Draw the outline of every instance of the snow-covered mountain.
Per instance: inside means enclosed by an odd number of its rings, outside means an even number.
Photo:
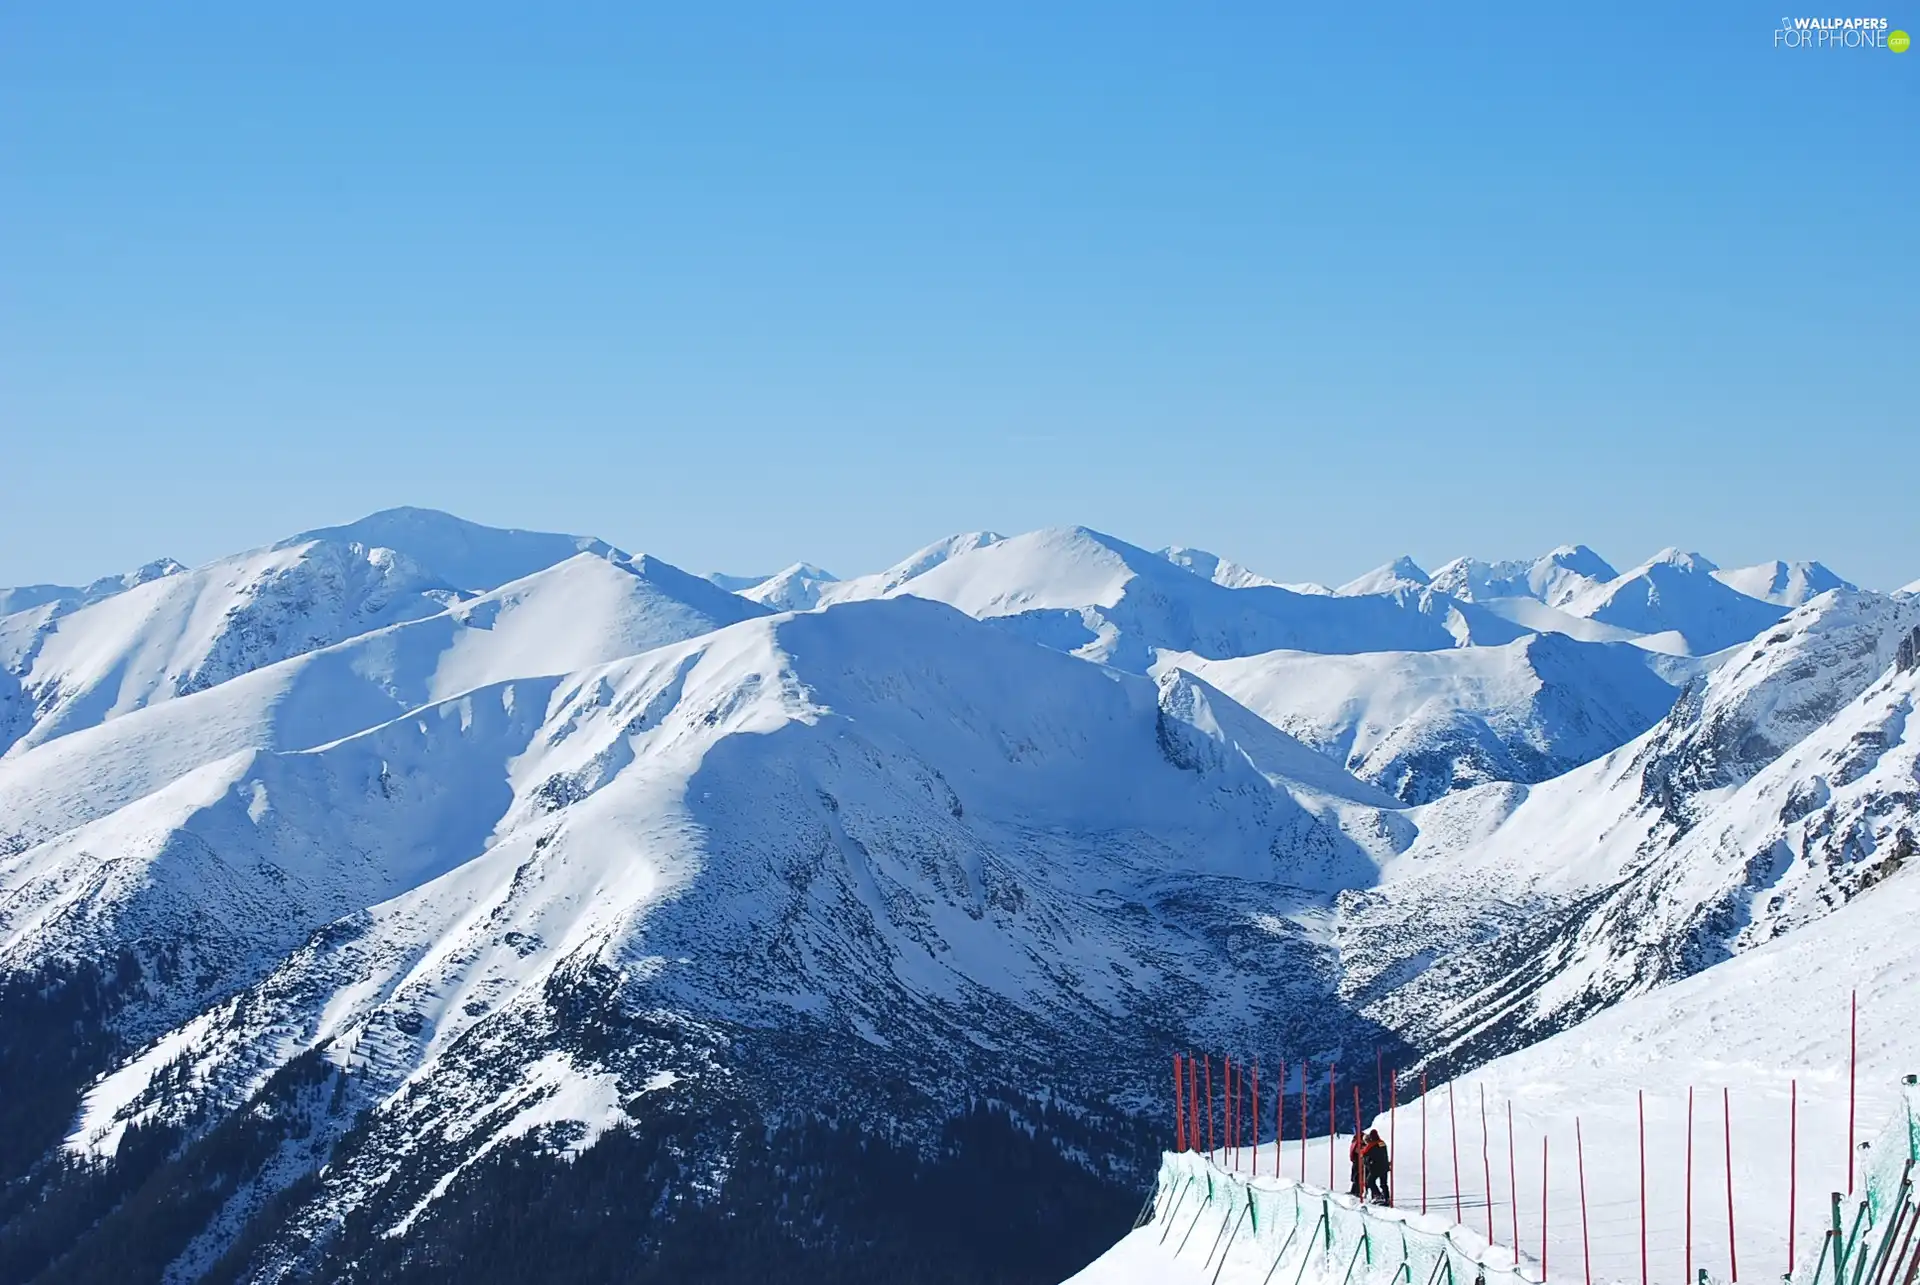
[[[776,611],[807,610],[820,604],[822,592],[837,583],[837,578],[822,569],[802,561],[792,565],[773,575],[738,590],[741,596]]]
[[[1790,607],[1800,606],[1822,593],[1834,588],[1857,589],[1817,561],[1772,561],[1742,568],[1714,571],[1714,578],[1748,596]]]
[[[1668,548],[1621,576],[1572,596],[1562,607],[1570,614],[1650,635],[1672,634],[1682,639],[1694,654],[1701,655],[1739,644],[1778,620],[1785,613],[1781,607],[1747,595],[1717,579],[1715,565],[1699,555]]]
[[[1468,601],[1518,597],[1531,598],[1551,608],[1561,608],[1585,592],[1615,579],[1619,573],[1602,558],[1584,545],[1563,545],[1532,561],[1485,562],[1464,557],[1441,566],[1430,579],[1434,587]]]
[[[1342,597],[1303,594],[1265,584],[1233,589],[1193,574],[1162,557],[1085,527],[1051,529],[941,551],[937,560],[909,574],[890,573],[880,581],[848,581],[833,593],[833,602],[871,594],[930,598],[1050,647],[1138,672],[1150,666],[1156,649],[1173,649],[1216,658],[1284,648],[1329,653],[1381,650],[1435,650],[1467,643],[1511,642],[1521,631],[1503,620],[1425,589]]]
[[[1468,1057],[1518,1046],[1623,998],[1685,976],[1826,913],[1897,868],[1920,829],[1908,713],[1914,673],[1900,668],[1903,644],[1920,625],[1920,603],[1837,589],[1815,600],[1685,691],[1670,713],[1646,733],[1601,759],[1526,791],[1494,785],[1446,798],[1419,813],[1420,836],[1351,916],[1354,944],[1372,950],[1370,967],[1391,978],[1399,960],[1421,959],[1421,974],[1366,1010],[1397,1031],[1420,1027],[1426,1047]],[[1461,916],[1460,883],[1468,875],[1484,897],[1520,912],[1492,942],[1472,912]],[[1403,931],[1410,914],[1430,915],[1434,933],[1415,943]],[[1462,934],[1457,949],[1434,949],[1452,922]]]
[[[375,1114],[292,1223],[318,1226],[344,1206],[387,1209],[388,1231],[415,1218],[433,1191],[565,1096],[594,1136],[662,1076],[721,1053],[700,1030],[896,1045],[910,1031],[920,1051],[888,1064],[934,1085],[1020,1069],[1039,1013],[1049,1040],[1123,1050],[1236,961],[1224,951],[1225,889],[1266,887],[1265,900],[1320,896],[1362,880],[1399,837],[1382,796],[1194,679],[1122,677],[972,620],[942,605],[909,598],[750,622],[562,679],[495,683],[314,750],[229,755],[104,817],[18,852],[5,867],[5,957],[111,960],[128,941],[192,944],[139,967],[171,972],[169,985],[124,997],[117,1020],[152,1043],[97,1082],[70,1145],[115,1155],[130,1126],[182,1128],[242,1107],[309,1048],[353,1049],[349,1101]],[[551,988],[585,969],[603,1002],[685,1023],[688,1046],[668,1055],[645,1044],[587,1055],[552,1021]],[[1245,975],[1255,1009],[1334,1039],[1345,1019],[1336,1007],[1291,1014],[1257,969]],[[733,1052],[730,1074],[783,1083],[821,1070]],[[241,1221],[271,1190],[238,1189],[223,1216]],[[523,1103],[479,1130],[468,1124],[492,1102]],[[424,1145],[450,1128],[473,1129],[461,1146]],[[7,765],[13,780],[56,742]],[[415,1156],[397,1187],[389,1181],[398,1155]]]
[[[66,613],[45,607],[0,618],[0,667],[11,680],[0,692],[0,748],[13,753],[153,704],[206,690],[254,670],[398,624],[447,614],[445,625],[492,633],[501,615],[512,628],[485,643],[464,646],[496,654],[532,637],[572,634],[553,662],[570,669],[584,657],[619,654],[730,623],[757,611],[701,580],[650,558],[637,559],[589,538],[487,529],[440,514],[404,509],[381,513],[349,526],[310,532],[264,549],[156,577]],[[572,570],[480,602],[478,597],[564,564]],[[665,623],[676,609],[684,620]]]
[[[1159,1137],[1168,1050],[1252,1044],[1311,1052],[1356,1076],[1383,1046],[1401,1063],[1465,1067],[1824,923],[1898,885],[1919,824],[1912,722],[1920,600],[1835,587],[1790,610],[1720,582],[1702,558],[1662,558],[1621,576],[1576,546],[1529,564],[1454,563],[1332,593],[1296,593],[1189,549],[1155,554],[1085,528],[953,536],[880,573],[837,581],[804,564],[740,590],[583,537],[502,532],[406,509],[140,584],[56,615],[43,604],[1,619],[0,853],[0,1177],[46,1198],[0,1208],[0,1279],[443,1279],[478,1267],[531,1274],[564,1234],[572,1261],[654,1261],[688,1279],[759,1279],[777,1262],[812,1278],[858,1279],[936,1260],[957,1278],[1059,1279],[1133,1210]],[[505,1200],[525,1214],[509,1235],[488,1212]]]
[[[1644,731],[1668,712],[1678,691],[1650,667],[1645,652],[1624,644],[1583,643],[1555,634],[1539,634],[1501,646],[1418,653],[1383,651],[1343,657],[1288,651],[1217,660],[1165,652],[1159,664],[1191,670],[1276,725],[1407,803],[1426,803],[1452,792],[1492,781],[1541,782],[1599,757]]]
[[[1420,590],[1430,586],[1431,577],[1410,558],[1404,556],[1340,586],[1334,591],[1338,596],[1346,596],[1388,594],[1404,590]]]
[[[1702,656],[1736,645],[1776,621],[1785,612],[1832,588],[1855,588],[1817,562],[1774,562],[1725,572],[1700,555],[1669,548],[1622,574],[1585,545],[1564,545],[1535,560],[1489,562],[1458,557],[1430,575],[1406,556],[1351,581],[1335,592],[1344,595],[1393,593],[1424,588],[1472,603],[1527,630],[1561,633],[1587,641],[1631,641],[1656,652]]]

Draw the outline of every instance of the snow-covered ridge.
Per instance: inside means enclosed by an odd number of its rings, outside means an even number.
[[[529,675],[558,672],[730,623],[760,610],[702,580],[645,555],[632,556],[590,538],[488,529],[422,510],[396,510],[143,583],[68,613],[37,611],[0,618],[0,749],[10,756],[146,707],[211,689],[259,669],[403,624],[446,616],[432,634],[488,632],[492,638],[461,643],[438,690],[459,684],[464,654],[487,652],[500,672]]]
[[[1282,651],[1221,660],[1164,652],[1157,665],[1182,667],[1206,678],[1258,713],[1408,803],[1426,803],[1451,792],[1492,781],[1542,782],[1599,757],[1643,732],[1669,711],[1678,690],[1648,666],[1645,652],[1625,645],[1583,643],[1559,635],[1531,635],[1503,646],[1462,648],[1441,652],[1376,652],[1346,657]]]
[[[1376,650],[1436,650],[1474,642],[1511,642],[1521,630],[1492,615],[1426,590],[1338,598],[1257,584],[1232,589],[1109,535],[1078,527],[1048,529],[1006,539],[981,540],[959,550],[938,546],[938,557],[908,576],[899,567],[880,581],[845,581],[822,595],[822,602],[876,594],[931,598],[1048,646],[1140,673],[1151,666],[1155,649],[1180,650],[1217,658],[1285,648],[1336,654]]]
[[[170,558],[161,558],[124,574],[103,577],[83,586],[40,584],[0,589],[0,617],[44,607],[57,614],[85,606],[156,579],[186,570],[184,565]]]
[[[1323,586],[1285,585],[1208,551],[1184,546],[1171,546],[1159,552],[1167,560],[1205,579],[1228,588],[1242,588],[1262,585],[1292,589],[1297,592],[1331,592]]]
[[[1619,572],[1585,545],[1563,545],[1532,561],[1485,562],[1467,558],[1459,558],[1440,567],[1432,578],[1433,586],[1470,601],[1518,597],[1530,598],[1553,608],[1561,608],[1579,594],[1616,578]]]

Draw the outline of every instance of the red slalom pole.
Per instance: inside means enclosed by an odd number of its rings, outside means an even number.
[[[1282,1162],[1285,1116],[1285,1099],[1287,1080],[1287,1068],[1283,1057],[1280,1062],[1275,1105],[1276,1117],[1276,1140],[1274,1168],[1274,1175],[1276,1179],[1284,1177]]]
[[[1307,1143],[1309,1127],[1308,1063],[1303,1063],[1301,1067],[1302,1073],[1302,1090],[1300,1102],[1301,1112],[1301,1126],[1299,1168],[1299,1181],[1304,1187],[1307,1174]]]
[[[1210,1158],[1215,1149],[1214,1116],[1214,1102],[1211,1091],[1211,1055],[1207,1055],[1205,1062],[1205,1075],[1207,1131],[1208,1152]]]
[[[1458,1142],[1453,1083],[1450,1079],[1448,1083],[1449,1097],[1449,1121],[1452,1144],[1453,1175],[1455,1188],[1456,1224],[1463,1223],[1463,1212],[1461,1200],[1461,1186],[1459,1174]]]
[[[1517,1169],[1515,1149],[1514,1126],[1511,1099],[1507,1104],[1507,1120],[1509,1136],[1509,1182],[1513,1247],[1517,1259],[1520,1249],[1520,1240],[1518,1226]]]
[[[1173,1057],[1176,1116],[1176,1151],[1182,1152],[1186,1151],[1185,1138],[1185,1115],[1181,1056],[1176,1052]]]
[[[1731,1145],[1730,1089],[1723,1085],[1723,1113],[1726,1163],[1728,1224],[1729,1236],[1729,1282],[1738,1282],[1737,1255],[1735,1233],[1735,1213]]]
[[[1542,1198],[1541,1247],[1540,1261],[1542,1282],[1546,1281],[1548,1256],[1548,1213],[1549,1207],[1548,1186],[1549,1138],[1543,1134],[1542,1144],[1542,1181],[1541,1186]]]
[[[1576,1144],[1577,1166],[1581,1211],[1583,1257],[1586,1285],[1592,1285],[1588,1215],[1584,1174],[1584,1153],[1583,1138],[1579,1117],[1576,1115]]]
[[[1329,1177],[1327,1189],[1330,1193],[1335,1190],[1335,1143],[1337,1131],[1337,1097],[1335,1081],[1337,1072],[1335,1064],[1330,1064],[1329,1071]]]
[[[1252,1175],[1258,1177],[1258,1151],[1259,1101],[1258,1058],[1256,1057],[1253,1067],[1251,1117],[1253,1123],[1252,1134]]]
[[[1857,989],[1852,992],[1850,1006],[1849,1109],[1847,1184],[1847,1192],[1850,1197],[1854,1189],[1856,1106],[1857,1054]]]
[[[1428,1075],[1424,1067],[1421,1076],[1421,1211],[1424,1216],[1427,1212],[1428,1172],[1428,1139],[1427,1116]]]
[[[1797,1211],[1797,1077],[1790,1082],[1790,1165],[1787,1275],[1791,1276],[1795,1255],[1795,1222]]]
[[[1247,1069],[1244,1058],[1238,1065],[1236,1073],[1235,1090],[1235,1139],[1236,1169],[1240,1160],[1244,1159],[1248,1141],[1246,1123],[1246,1091]]]
[[[1196,1151],[1200,1150],[1200,1077],[1193,1055],[1189,1054],[1187,1060],[1189,1122],[1188,1136],[1190,1149]]]
[[[1383,1051],[1376,1045],[1376,1116],[1384,1111]]]
[[[1397,1156],[1397,1067],[1388,1082],[1390,1098],[1389,1115],[1390,1130],[1389,1151],[1388,1206],[1394,1206],[1394,1186],[1392,1163]]]
[[[1230,1169],[1235,1167],[1237,1159],[1235,1120],[1236,1099],[1233,1060],[1228,1056],[1223,1059],[1224,1100],[1223,1105],[1223,1140],[1225,1157]]]
[[[1353,1087],[1355,1130],[1354,1145],[1356,1149],[1360,1146],[1365,1129],[1361,1116],[1360,1086],[1356,1083]],[[1357,1175],[1361,1189],[1360,1198],[1364,1201],[1366,1197],[1366,1181],[1363,1166]],[[1360,1156],[1357,1150],[1353,1153],[1357,1162]]]
[[[1491,1183],[1490,1152],[1484,1088],[1482,1083],[1479,1093],[1482,1130],[1484,1191],[1486,1200],[1487,1238],[1490,1243],[1494,1243],[1493,1215],[1493,1206],[1491,1198]],[[1519,1249],[1515,1246],[1516,1255]]]
[[[1200,1068],[1194,1064],[1194,1055],[1187,1054],[1187,1151],[1200,1151]]]
[[[1258,1135],[1258,1124],[1257,1111],[1252,1108],[1251,1099],[1248,1095],[1248,1063],[1243,1059],[1241,1070],[1242,1099],[1238,1116],[1242,1151],[1257,1151]],[[1253,1061],[1257,1071],[1257,1058]]]
[[[1646,1172],[1644,1089],[1638,1092],[1639,1170],[1639,1199],[1642,1267],[1642,1285],[1649,1285],[1647,1237]]]
[[[1692,1229],[1694,1114],[1694,1090],[1690,1085],[1688,1100],[1685,1176],[1686,1185],[1685,1190],[1684,1236],[1685,1242],[1685,1281],[1694,1282]]]
[[[1234,1090],[1234,1131],[1235,1165],[1236,1171],[1244,1156],[1247,1141],[1245,1120],[1246,1108],[1246,1081],[1247,1073],[1245,1060],[1243,1058],[1236,1066]]]
[[[1190,1053],[1186,1055],[1186,1096],[1188,1120],[1187,1139],[1189,1151],[1199,1152],[1201,1148],[1200,1119],[1199,1112],[1201,1093],[1201,1074],[1194,1055]]]

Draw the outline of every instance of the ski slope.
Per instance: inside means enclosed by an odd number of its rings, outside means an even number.
[[[1542,1140],[1546,1140],[1547,1262],[1552,1279],[1582,1280],[1589,1251],[1595,1281],[1641,1280],[1640,1111],[1646,1119],[1647,1260],[1653,1280],[1682,1280],[1687,1261],[1688,1092],[1694,1090],[1692,1262],[1722,1281],[1730,1279],[1725,1102],[1730,1107],[1734,1223],[1741,1279],[1775,1278],[1787,1271],[1790,1179],[1797,1116],[1798,1190],[1793,1212],[1796,1258],[1803,1268],[1819,1251],[1831,1193],[1861,1182],[1871,1152],[1849,1151],[1850,1010],[1857,990],[1859,1010],[1856,1142],[1867,1142],[1904,1109],[1899,1080],[1920,1071],[1920,1025],[1912,1020],[1912,1000],[1920,988],[1920,863],[1901,870],[1817,923],[1688,978],[1623,1002],[1554,1037],[1418,1095],[1415,1077],[1396,1110],[1376,1113],[1372,1080],[1361,1086],[1369,1126],[1394,1139],[1396,1204],[1461,1222],[1511,1250],[1517,1220],[1521,1252],[1539,1258],[1542,1214]],[[1185,1278],[1151,1237],[1136,1236],[1073,1280],[1082,1285]],[[1286,1173],[1325,1186],[1329,1159],[1325,1136],[1301,1144],[1292,1120],[1277,1157]],[[1265,1117],[1260,1156],[1218,1157],[1241,1172],[1275,1173],[1274,1122]],[[1581,1227],[1580,1162],[1586,1178],[1588,1238]],[[1324,1067],[1305,1089],[1325,1101]],[[1289,1076],[1289,1109],[1303,1088],[1297,1071]],[[1344,1118],[1350,1116],[1348,1088],[1336,1086]],[[1335,1160],[1344,1183],[1346,1137]]]

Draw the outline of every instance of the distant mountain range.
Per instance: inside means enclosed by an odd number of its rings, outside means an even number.
[[[1279,583],[1198,549],[1145,550],[1086,528],[954,535],[874,574],[842,579],[800,562],[771,577],[698,576],[588,537],[490,529],[425,510],[395,510],[190,569],[166,562],[86,587],[0,591],[0,962],[0,1280],[518,1280],[565,1255],[583,1279],[633,1279],[1056,1280],[1116,1237],[1142,1195],[1163,1125],[1167,1054],[1182,1047],[1294,1049],[1361,1075],[1379,1050],[1444,1073],[1479,1064],[1835,914],[1898,872],[1920,831],[1910,665],[1920,597],[1857,590],[1814,562],[1726,570],[1670,549],[1621,574],[1581,545],[1526,562],[1393,563],[1340,588]]]

